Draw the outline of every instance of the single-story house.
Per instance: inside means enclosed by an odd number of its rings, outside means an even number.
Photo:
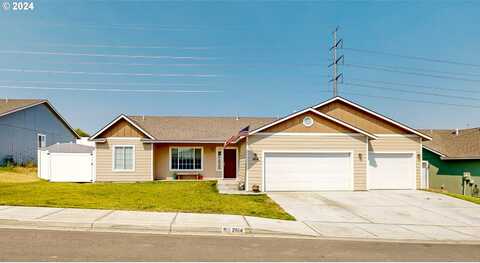
[[[79,137],[74,130],[64,118],[59,113],[48,100],[38,99],[0,99],[0,165],[4,164],[12,161],[19,164],[24,164],[31,162],[36,164],[37,158],[37,150],[41,147],[46,147],[53,144],[65,142],[74,142]]]
[[[451,192],[462,193],[462,178],[465,172],[470,174],[476,183],[480,183],[480,128],[464,129],[423,130],[424,133],[432,137],[432,140],[424,143],[423,148],[423,154],[424,166],[428,166],[429,180],[430,188],[440,189],[442,188]]]
[[[245,190],[250,191],[255,188],[265,191],[365,190],[372,189],[420,189],[420,182],[423,140],[431,140],[429,136],[342,97],[336,97],[281,118],[204,117],[127,116],[122,114],[94,134],[90,139],[96,142],[96,181],[148,181],[190,175],[207,179],[235,180],[246,185]]]

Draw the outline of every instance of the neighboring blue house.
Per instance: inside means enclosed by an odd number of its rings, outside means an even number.
[[[37,151],[39,147],[45,147],[60,142],[75,142],[79,137],[71,126],[67,122],[54,108],[47,100],[17,99],[0,99],[0,165],[5,163],[6,159],[12,159],[19,164],[24,164],[32,160],[36,165],[37,155]]]

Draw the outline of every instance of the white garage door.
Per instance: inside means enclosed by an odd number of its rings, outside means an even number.
[[[265,183],[265,191],[310,191],[333,190],[353,190],[353,173],[350,153],[265,153],[264,167]]]
[[[369,162],[367,183],[369,189],[416,189],[415,170],[415,155],[412,153],[379,153],[369,152]]]

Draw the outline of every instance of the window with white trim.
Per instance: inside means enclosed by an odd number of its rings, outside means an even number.
[[[134,147],[132,146],[117,146],[119,145],[115,146],[114,145],[113,168],[116,171],[133,171],[134,169]]]
[[[42,134],[37,134],[37,147],[40,148],[46,147],[46,135]]]
[[[219,147],[217,147],[216,150],[216,171],[222,171],[223,169],[223,148]]]
[[[170,151],[170,170],[196,171],[202,170],[203,156],[203,149],[200,147],[172,147]]]

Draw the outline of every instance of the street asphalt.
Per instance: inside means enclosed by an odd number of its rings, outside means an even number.
[[[0,229],[0,260],[5,261],[360,261],[480,261],[480,245],[452,244],[436,244],[352,241],[251,237],[193,236],[150,234],[114,233],[13,229]]]

